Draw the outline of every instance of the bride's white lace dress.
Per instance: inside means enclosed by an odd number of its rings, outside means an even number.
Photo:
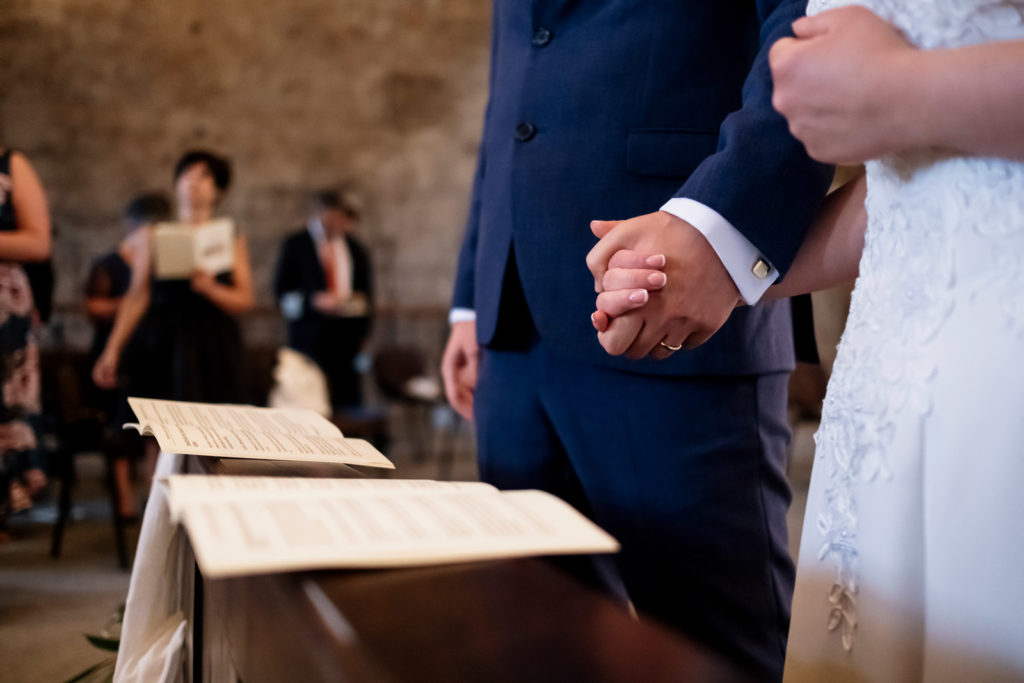
[[[1024,164],[995,159],[958,157],[938,150],[890,157],[867,164],[869,227],[851,309],[824,405],[801,545],[786,674],[789,681],[971,681],[1024,680]],[[1024,0],[875,0],[861,3],[901,29],[919,48],[931,49],[1024,37]],[[852,2],[810,0],[809,13]]]

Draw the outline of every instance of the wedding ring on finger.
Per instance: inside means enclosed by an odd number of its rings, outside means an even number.
[[[671,352],[675,352],[683,348],[683,344],[681,343],[677,345],[672,345],[668,344],[663,340],[659,341],[659,345],[663,347]]]

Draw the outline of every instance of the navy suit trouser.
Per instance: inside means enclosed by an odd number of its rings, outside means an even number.
[[[555,352],[534,336],[524,350],[483,349],[474,406],[481,478],[503,489],[540,488],[565,498],[619,540],[622,546],[615,563],[637,612],[670,625],[767,680],[781,679],[794,573],[787,547],[786,516],[790,495],[783,470],[789,438],[786,410],[788,373],[729,377],[688,377],[639,375],[577,362],[569,356]]]

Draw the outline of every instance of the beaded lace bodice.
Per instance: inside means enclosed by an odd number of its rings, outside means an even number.
[[[838,631],[844,649],[852,649],[857,622],[856,603],[859,556],[857,486],[874,485],[890,476],[890,462],[905,455],[890,449],[897,425],[916,416],[923,418],[932,410],[928,384],[941,370],[940,360],[930,348],[956,307],[986,302],[986,311],[997,311],[1003,325],[1024,336],[1024,164],[996,159],[958,157],[938,151],[918,151],[867,163],[869,221],[860,270],[816,438],[816,467],[826,467],[825,505],[816,518],[821,546],[819,557],[835,563],[837,577],[829,596],[828,629]],[[1024,38],[1024,0],[877,0],[856,3],[831,0],[810,0],[808,14],[848,4],[864,5],[903,31],[908,40],[925,49],[960,46],[1003,39]]]

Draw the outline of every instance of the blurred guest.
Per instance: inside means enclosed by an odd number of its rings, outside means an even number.
[[[127,241],[121,241],[117,250],[100,256],[93,261],[86,281],[86,303],[87,313],[94,326],[94,334],[89,354],[94,362],[98,359],[105,347],[113,327],[116,314],[123,297],[128,291],[131,279],[131,267],[128,261],[130,250]],[[153,193],[139,196],[129,202],[125,208],[123,220],[128,239],[140,228],[171,219],[172,206],[163,194]]]
[[[335,192],[321,191],[312,195],[307,225],[287,237],[282,244],[274,281],[274,292],[288,321],[288,344],[311,358],[321,367],[327,379],[332,406],[336,409],[360,405],[362,401],[361,382],[353,362],[369,337],[372,293],[372,274],[367,251],[353,235],[360,215],[350,200]]]
[[[29,507],[33,495],[45,485],[46,480],[37,446],[37,432],[40,404],[38,349],[33,333],[35,307],[30,284],[21,263],[42,261],[49,257],[51,242],[49,214],[42,185],[31,164],[21,153],[3,147],[0,151],[0,360],[2,371],[2,398],[0,408],[0,539],[6,536],[6,521],[9,514]]]
[[[94,364],[100,356],[107,344],[121,300],[128,291],[131,280],[131,267],[128,261],[130,251],[126,241],[140,229],[171,218],[172,208],[166,197],[158,193],[139,195],[126,206],[123,219],[127,236],[117,250],[100,256],[93,262],[86,283],[86,309],[95,329],[90,350],[90,361]],[[127,518],[136,515],[136,503],[132,488],[130,460],[146,450],[151,457],[147,459],[149,471],[155,451],[151,441],[147,440],[145,448],[141,437],[135,431],[122,431],[120,419],[127,414],[124,391],[98,388],[93,396],[94,403],[106,415],[111,447],[115,450],[114,469],[121,514]]]
[[[234,238],[234,259],[232,269],[217,275],[197,268],[189,278],[158,279],[153,276],[154,228],[145,226],[125,239],[126,257],[131,266],[131,283],[118,309],[110,336],[94,367],[93,378],[100,387],[116,387],[121,369],[125,387],[132,395],[166,399],[217,402],[241,402],[245,400],[242,377],[242,342],[235,315],[253,307],[250,263],[245,238],[238,233]],[[178,161],[173,174],[179,222],[190,227],[198,227],[211,220],[232,179],[229,161],[207,151],[189,151]]]

